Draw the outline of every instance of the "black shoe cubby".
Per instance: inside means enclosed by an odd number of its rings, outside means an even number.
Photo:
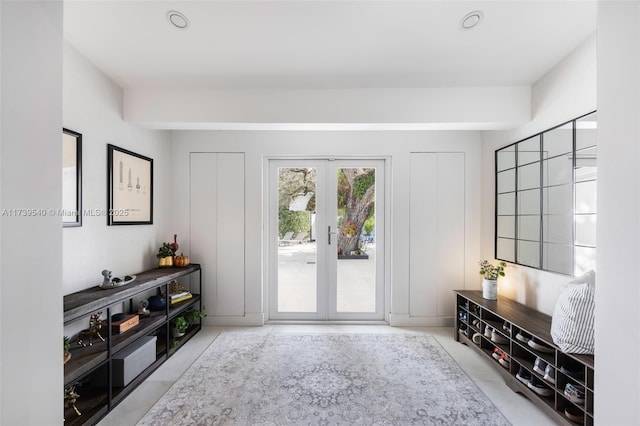
[[[456,290],[456,305],[458,314],[455,321],[455,339],[473,348],[492,362],[503,377],[507,385],[517,392],[523,394],[553,419],[557,424],[593,426],[594,393],[594,357],[589,355],[566,354],[554,345],[550,335],[551,317],[510,299],[501,297],[496,300],[483,299],[481,291]],[[541,395],[529,386],[516,378],[521,366],[544,385],[544,389],[549,389],[551,394],[547,396]],[[576,404],[563,394],[566,383],[572,383],[583,387],[585,391],[585,404]],[[544,375],[534,370],[534,363],[539,357],[555,371],[555,384],[544,379]],[[552,352],[547,353],[517,339],[518,333],[548,347]],[[495,347],[503,351],[511,358],[507,369],[493,357]],[[487,326],[495,330],[498,335],[506,339],[506,343],[493,342],[490,336],[485,336],[485,330]],[[472,342],[474,333],[480,333],[479,343]],[[466,334],[458,331],[461,326],[465,328]],[[472,322],[479,319],[479,328]],[[577,421],[568,418],[567,413],[574,419],[582,419]],[[466,313],[461,317],[460,312]],[[505,324],[507,329],[502,329]]]

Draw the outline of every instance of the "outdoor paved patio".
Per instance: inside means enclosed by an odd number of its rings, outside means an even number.
[[[315,242],[305,242],[300,244],[291,244],[278,247],[278,312],[316,312],[316,295],[317,247]],[[366,249],[369,259],[338,259],[337,312],[375,312],[375,244],[369,244]]]

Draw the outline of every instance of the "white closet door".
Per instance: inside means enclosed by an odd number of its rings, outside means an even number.
[[[454,295],[452,290],[464,287],[464,232],[465,228],[464,199],[464,153],[411,153],[410,206],[410,316],[449,316],[453,314]]]
[[[244,261],[245,257],[244,194],[244,153],[192,153],[190,161],[190,236],[192,257],[202,264],[204,303],[208,315],[217,316],[244,316]]]

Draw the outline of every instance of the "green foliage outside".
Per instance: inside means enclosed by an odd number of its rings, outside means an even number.
[[[356,176],[353,180],[353,188],[352,192],[356,199],[361,200],[368,188],[370,188],[375,182],[375,169],[371,169],[371,170],[364,174]]]
[[[309,232],[311,226],[310,221],[310,213],[315,210],[316,171],[314,168],[282,168],[279,172],[279,233],[281,238],[288,232]],[[356,229],[362,229],[366,234],[370,234],[375,228],[374,209],[370,208],[363,209],[361,203],[371,204],[375,199],[366,193],[375,183],[375,169],[346,169],[338,169],[338,189],[337,193],[338,215],[338,225],[339,229],[344,226],[344,222],[348,219],[358,224]],[[290,211],[289,206],[295,198],[309,193],[313,194],[306,206],[306,211]],[[353,216],[355,211],[368,212],[368,218]],[[358,243],[358,238],[349,238],[349,245]],[[347,209],[354,209],[352,213],[348,213]],[[340,236],[344,241],[344,235]]]
[[[339,215],[344,217],[346,206],[346,200],[350,187],[348,180],[342,169],[338,169],[338,198],[337,202]]]
[[[365,222],[363,226],[363,228],[365,232],[365,234],[370,235],[371,233],[375,228],[375,219],[373,216],[373,211],[370,216]]]
[[[280,207],[279,212],[279,233],[281,237],[288,232],[294,232],[295,235],[299,232],[308,232],[311,226],[310,221],[310,213],[307,211],[291,211],[287,208]]]

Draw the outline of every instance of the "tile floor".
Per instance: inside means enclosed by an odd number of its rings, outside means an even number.
[[[221,332],[238,333],[278,333],[295,332],[318,333],[425,333],[433,335],[453,358],[467,373],[503,414],[515,426],[533,425],[538,426],[556,424],[553,420],[547,416],[521,395],[513,392],[505,385],[501,377],[489,360],[483,358],[472,349],[453,340],[453,329],[449,327],[391,327],[384,325],[335,325],[329,324],[315,325],[285,325],[279,324],[260,327],[222,327],[206,326],[181,349],[155,372],[99,423],[100,426],[122,426],[135,425],[155,403],[202,353]]]

